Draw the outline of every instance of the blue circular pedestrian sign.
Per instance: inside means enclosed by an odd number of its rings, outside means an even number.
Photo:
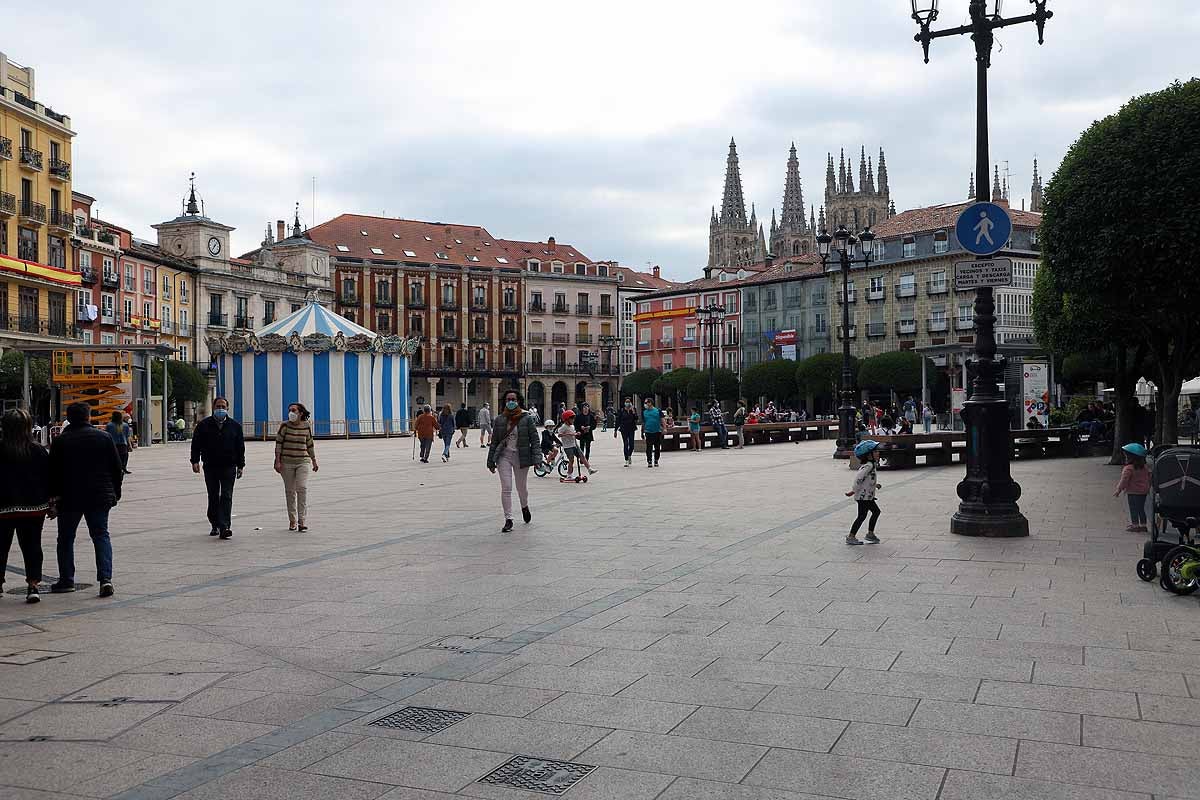
[[[961,246],[970,253],[981,256],[989,256],[1003,249],[1011,236],[1012,222],[1006,209],[998,204],[987,202],[977,202],[967,207],[960,215],[956,223],[956,236]]]

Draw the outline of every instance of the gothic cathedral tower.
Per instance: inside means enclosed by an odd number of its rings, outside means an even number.
[[[889,190],[887,166],[883,149],[879,150],[878,169],[878,180],[876,181],[875,164],[866,156],[864,146],[860,152],[858,188],[854,186],[853,163],[847,164],[843,149],[836,177],[834,171],[834,163],[831,153],[827,157],[825,204],[825,214],[831,233],[843,224],[850,232],[855,233],[868,226],[873,226],[895,213]]]
[[[805,206],[799,171],[796,147],[792,142],[787,163],[781,220],[777,224],[772,213],[770,241],[770,252],[777,258],[783,259],[807,254],[812,251],[815,243],[815,232],[811,229],[815,224],[815,220],[805,218]]]
[[[747,220],[739,165],[735,141],[731,139],[728,156],[721,213],[718,217],[714,207],[710,220],[710,237],[709,254],[706,272],[716,269],[737,269],[765,261],[766,248],[763,230],[752,207],[751,217]]]

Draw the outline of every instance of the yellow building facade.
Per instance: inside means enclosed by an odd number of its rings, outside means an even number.
[[[0,350],[12,341],[50,341],[76,338],[76,290],[80,284],[79,274],[72,269],[74,258],[71,241],[75,229],[71,187],[71,142],[74,135],[70,118],[36,100],[35,69],[17,64],[0,52]]]

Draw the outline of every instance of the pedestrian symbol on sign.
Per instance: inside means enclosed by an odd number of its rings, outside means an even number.
[[[974,244],[979,245],[985,237],[989,245],[994,243],[989,232],[994,225],[987,217],[986,211],[980,211],[980,221],[974,226],[977,233]]]
[[[961,212],[956,224],[956,236],[963,249],[977,256],[990,256],[1006,246],[1012,234],[1012,223],[1006,208],[993,203],[979,202],[968,206]]]

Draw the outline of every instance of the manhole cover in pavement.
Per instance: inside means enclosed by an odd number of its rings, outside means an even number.
[[[516,756],[492,772],[479,779],[479,783],[507,786],[524,790],[554,795],[562,795],[596,769],[593,765],[536,758],[525,756]]]
[[[57,577],[53,576],[45,576],[39,584],[39,591],[43,594],[51,594],[51,585],[57,582]],[[12,595],[25,595],[27,591],[27,584],[22,580],[19,584],[15,584],[6,593]],[[80,591],[91,587],[95,584],[76,582],[75,587],[76,591]]]
[[[0,664],[15,665],[28,665],[66,656],[72,654],[67,652],[50,651],[30,649],[11,653],[0,652]]]
[[[464,653],[469,653],[482,646],[496,642],[497,638],[474,636],[449,636],[424,646],[425,649],[441,649]]]
[[[401,730],[408,730],[429,733],[437,733],[472,715],[467,712],[421,707],[407,707],[398,711],[370,722],[368,725]]]

